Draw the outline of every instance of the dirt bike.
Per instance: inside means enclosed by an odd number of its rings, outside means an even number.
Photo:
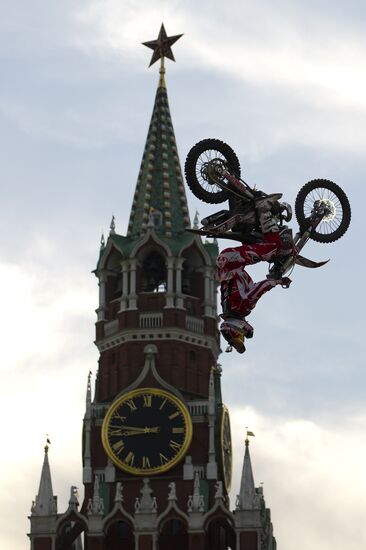
[[[252,187],[241,178],[240,164],[237,156],[231,147],[218,139],[205,139],[194,145],[188,154],[185,164],[185,173],[188,186],[197,198],[212,205],[229,200],[229,209],[220,211],[203,219],[201,228],[194,228],[189,231],[214,238],[221,238],[237,240],[243,243],[259,242],[262,236],[259,213],[264,204],[270,204],[271,215],[275,218],[280,232],[287,228],[286,224],[292,219],[292,210],[289,204],[280,201],[282,193],[267,194]],[[302,257],[299,253],[309,239],[322,243],[331,243],[342,237],[348,229],[351,218],[350,204],[344,191],[334,182],[324,179],[314,179],[305,184],[298,193],[295,202],[295,214],[300,228],[293,239],[295,253],[285,258],[277,258],[269,271],[268,277],[282,277],[292,269],[295,264],[311,268],[321,267],[329,261],[317,262]]]

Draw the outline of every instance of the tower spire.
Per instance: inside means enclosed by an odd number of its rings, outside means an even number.
[[[87,413],[90,413],[90,409],[91,405],[91,379],[92,371],[89,371],[87,381],[86,400],[86,411]],[[89,414],[89,418],[90,416],[90,414]]]
[[[153,50],[150,66],[160,59],[159,81],[152,115],[133,201],[128,228],[128,237],[138,237],[144,234],[148,228],[153,227],[156,232],[167,237],[172,237],[184,233],[190,223],[186,196],[169,106],[165,78],[165,72],[164,57],[176,61],[170,47],[183,35],[167,36],[162,24],[158,38],[159,39],[142,43]]]
[[[240,492],[237,496],[236,506],[237,510],[247,510],[254,509],[258,508],[259,504],[259,500],[257,492],[255,488],[254,479],[252,468],[250,455],[249,450],[249,440],[248,435],[252,434],[252,432],[247,432],[247,436],[245,440],[245,452],[241,480],[240,488]]]
[[[32,515],[43,516],[48,516],[57,513],[56,497],[53,494],[51,475],[48,457],[49,441],[48,437],[44,450],[44,457],[38,493],[32,507]]]

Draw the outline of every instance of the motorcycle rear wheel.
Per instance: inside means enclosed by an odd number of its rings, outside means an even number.
[[[218,139],[209,138],[201,141],[192,147],[187,156],[185,164],[185,173],[188,186],[196,197],[205,202],[213,204],[224,202],[230,198],[230,192],[222,188],[208,176],[207,170],[207,166],[215,160],[225,169],[238,178],[240,178],[240,164],[236,154],[230,146]]]
[[[342,237],[348,229],[351,219],[351,210],[348,198],[342,189],[332,181],[324,179],[317,179],[307,182],[300,190],[295,201],[295,214],[301,230],[305,230],[307,226],[307,220],[310,216],[314,206],[315,201],[324,201],[329,207],[331,213],[323,219],[317,227],[312,230],[310,237],[314,241],[322,243],[330,243],[335,241]]]

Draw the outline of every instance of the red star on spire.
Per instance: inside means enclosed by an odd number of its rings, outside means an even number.
[[[156,40],[145,42],[142,44],[152,49],[153,51],[152,57],[150,62],[149,67],[154,63],[165,56],[175,62],[175,59],[171,47],[183,34],[168,37],[165,30],[164,26],[162,23],[158,37]]]

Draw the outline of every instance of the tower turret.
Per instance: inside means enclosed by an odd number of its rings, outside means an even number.
[[[276,550],[276,541],[273,535],[273,527],[271,521],[270,511],[266,506],[263,491],[263,487],[255,487],[249,447],[249,440],[248,435],[255,435],[251,432],[247,432],[247,436],[245,440],[245,450],[240,487],[240,491],[236,498],[235,523],[237,546],[240,550],[256,550],[260,548],[264,550]]]
[[[47,550],[51,548],[56,538],[57,508],[57,498],[53,493],[51,474],[48,456],[49,444],[48,438],[44,450],[44,455],[38,493],[34,501],[32,502],[30,519],[31,529],[29,536],[32,550]]]
[[[236,507],[237,510],[249,510],[258,509],[259,505],[259,497],[256,491],[253,474],[251,460],[249,450],[249,439],[250,438],[246,437],[245,442],[245,452],[242,471],[240,487],[240,491],[237,496]]]
[[[47,442],[44,448],[44,457],[41,474],[38,493],[35,500],[32,504],[32,516],[50,516],[57,513],[57,497],[53,493],[50,468],[48,456],[49,445],[49,441],[47,438]]]

